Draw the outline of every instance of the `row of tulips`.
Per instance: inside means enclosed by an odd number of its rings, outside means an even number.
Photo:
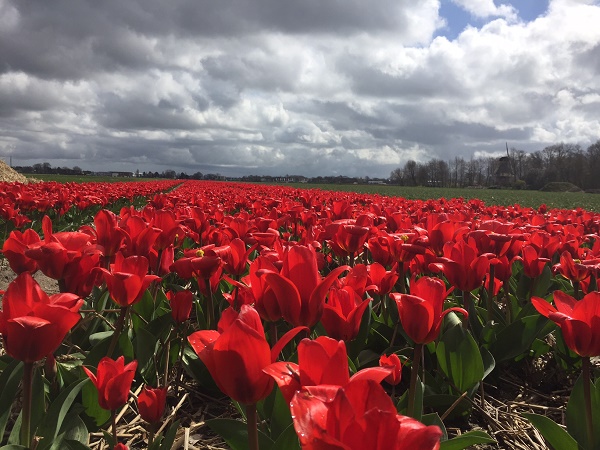
[[[138,398],[138,410],[148,422],[148,441],[151,448],[169,448],[177,428],[177,422],[163,435],[153,435],[163,415],[165,396],[180,396],[191,376],[204,392],[222,392],[234,401],[246,423],[247,445],[234,440],[240,425],[217,419],[208,424],[234,448],[393,448],[403,449],[462,448],[475,443],[494,442],[487,434],[474,432],[449,440],[441,417],[466,421],[471,414],[473,398],[485,378],[491,383],[515,361],[554,354],[566,374],[582,366],[583,377],[575,386],[567,419],[570,435],[557,425],[532,414],[526,417],[563,449],[578,441],[584,448],[593,449],[600,438],[593,431],[595,386],[591,381],[590,357],[599,355],[597,325],[598,215],[583,210],[552,211],[486,206],[477,201],[447,200],[419,201],[261,186],[190,182],[169,193],[157,195],[143,209],[123,208],[118,216],[105,209],[96,214],[93,225],[69,232],[54,232],[50,217],[43,218],[42,236],[32,229],[14,230],[4,242],[3,253],[17,276],[3,296],[0,328],[6,353],[24,364],[5,362],[0,387],[12,386],[22,373],[23,411],[8,438],[8,443],[50,449],[49,439],[61,438],[65,448],[79,448],[62,424],[51,427],[32,413],[32,404],[73,411],[68,424],[79,429],[112,428],[111,445],[119,446],[115,411],[127,402],[130,386],[149,385]],[[48,297],[29,276],[38,270],[57,280],[61,293]],[[36,397],[36,378],[51,386]],[[2,431],[9,419],[7,413],[0,417]],[[544,338],[554,332],[554,348]],[[401,377],[403,370],[411,373],[408,384]],[[43,374],[35,368],[45,359]],[[98,395],[91,394],[90,377]],[[87,432],[78,442],[87,444]]]

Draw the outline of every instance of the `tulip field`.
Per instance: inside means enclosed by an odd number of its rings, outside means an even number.
[[[447,198],[420,200],[375,194],[222,182],[165,180],[109,183],[0,183],[0,262],[10,274],[6,289],[0,292],[0,450],[171,449],[318,450],[600,449],[600,387],[597,361],[600,354],[600,214],[574,205],[571,209],[491,205],[479,199]]]

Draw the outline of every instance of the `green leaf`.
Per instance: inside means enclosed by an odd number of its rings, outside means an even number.
[[[447,431],[445,426],[439,415],[436,413],[430,413],[422,416],[421,421],[424,425],[434,425],[438,426],[441,430],[443,434],[441,440],[444,441],[448,440]]]
[[[271,422],[271,438],[277,440],[281,434],[287,430],[292,423],[292,418],[288,404],[280,390],[276,387],[273,408],[270,416]],[[279,447],[283,449],[288,447]]]
[[[139,301],[132,306],[131,319],[133,326],[134,330],[137,332],[138,329],[145,326],[146,324],[154,319],[154,310],[155,308],[154,303],[154,299],[151,293],[149,288],[144,293],[140,301]]]
[[[7,445],[0,447],[0,450],[27,450],[27,448],[23,446],[14,444],[11,444]]]
[[[494,357],[495,361],[499,363],[511,360],[517,357],[528,353],[534,341],[548,322],[547,318],[539,314],[535,314],[517,319],[497,334],[497,339],[490,345],[490,351]]]
[[[443,442],[441,441],[440,450],[462,450],[467,448],[473,445],[480,444],[493,444],[497,442],[486,433],[479,430],[474,431],[470,431]]]
[[[67,440],[62,443],[65,445],[65,450],[90,450],[90,447],[78,441],[75,441]]]
[[[270,450],[278,450],[282,449],[291,450],[300,450],[300,444],[295,430],[293,424],[290,424],[279,436],[272,446]]]
[[[82,402],[85,409],[85,413],[93,420],[95,425],[99,427],[105,423],[110,419],[110,411],[101,408],[98,401],[98,392],[93,383],[88,383],[83,386],[82,393]]]
[[[23,364],[21,361],[13,360],[2,372],[0,376],[0,437],[5,435],[4,434],[7,422],[11,414],[11,408],[17,392],[18,392],[18,387],[21,381],[23,372]]]
[[[84,384],[89,383],[87,378],[72,384],[62,391],[56,399],[50,406],[36,434],[44,439],[37,448],[45,448],[44,442],[51,443],[56,437],[63,424],[63,421],[67,415],[71,406],[79,394]]]
[[[585,448],[595,449],[600,448],[600,383],[595,384],[591,381],[590,385],[590,390],[592,410],[592,421],[594,433],[593,445],[585,445],[588,441],[585,412],[585,404],[583,380],[583,376],[580,376],[573,386],[566,410],[566,423],[569,434],[579,443]]]
[[[246,423],[232,419],[212,419],[206,421],[206,424],[217,434],[222,437],[232,450],[249,450],[247,428]],[[260,448],[269,449],[273,448],[273,441],[263,433],[259,431],[258,433],[259,445]]]
[[[473,388],[483,379],[484,373],[484,365],[479,348],[472,335],[461,326],[457,325],[446,331],[442,336],[436,350],[436,355],[441,369],[445,374],[462,393]]]
[[[165,434],[159,450],[169,450],[172,448],[174,440],[175,440],[176,434],[179,428],[179,421],[175,421],[169,428]]]
[[[560,426],[550,419],[548,417],[532,413],[522,413],[522,416],[529,420],[532,424],[543,436],[549,446],[554,450],[578,450],[578,444],[572,436]]]

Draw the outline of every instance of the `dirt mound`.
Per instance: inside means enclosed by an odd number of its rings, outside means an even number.
[[[0,160],[0,181],[27,183],[31,181],[21,174],[17,172],[5,163],[4,161]]]

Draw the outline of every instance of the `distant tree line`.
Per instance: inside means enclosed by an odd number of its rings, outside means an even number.
[[[503,183],[499,181],[506,170],[500,164],[508,164],[509,186],[517,188],[539,189],[552,182],[569,182],[585,190],[600,190],[600,139],[585,150],[579,145],[562,143],[548,146],[541,150],[530,153],[512,147],[502,163],[501,158],[473,158],[466,160],[460,156],[448,161],[433,159],[423,164],[410,159],[403,166],[393,170],[390,175],[390,183],[408,186],[465,187],[470,186],[492,187]]]

